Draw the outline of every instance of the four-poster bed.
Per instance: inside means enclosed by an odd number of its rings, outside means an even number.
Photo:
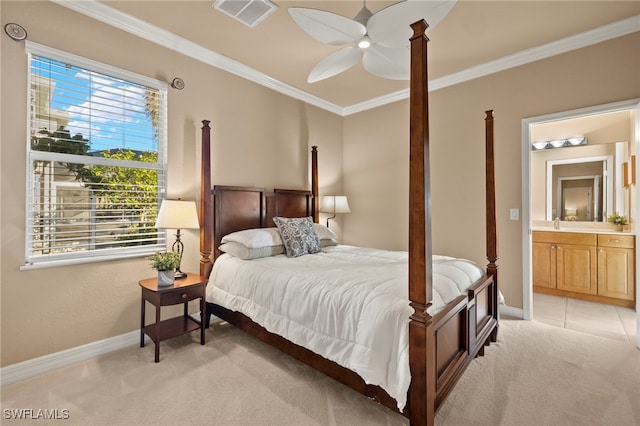
[[[433,424],[436,411],[474,358],[484,354],[484,347],[497,338],[498,320],[497,249],[493,147],[493,118],[491,110],[486,114],[486,169],[487,257],[489,262],[483,275],[435,313],[431,309],[434,296],[430,212],[429,144],[427,69],[427,39],[424,33],[427,27],[423,20],[412,25],[414,32],[411,42],[410,125],[410,163],[408,279],[409,283],[408,358],[410,377],[406,404],[401,412],[410,419],[412,425]],[[310,216],[318,223],[318,185],[317,150],[314,146],[311,153],[312,175],[311,191],[276,189],[270,192],[262,188],[226,186],[211,187],[210,150],[210,130],[208,121],[203,121],[202,146],[202,179],[200,217],[202,222],[200,243],[201,255],[200,275],[210,276],[215,261],[221,257],[220,247],[223,237],[238,231],[274,227],[273,217],[301,218]],[[400,404],[382,387],[369,384],[357,373],[310,350],[269,331],[244,314],[209,302],[206,314],[212,314],[234,325],[330,376],[363,394],[398,412]]]

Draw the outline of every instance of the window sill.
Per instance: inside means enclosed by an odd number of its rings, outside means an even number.
[[[128,254],[106,255],[91,257],[68,259],[51,260],[47,261],[44,260],[25,264],[18,268],[22,271],[68,266],[92,263],[114,261],[149,256],[157,252],[159,250],[158,246],[147,250]]]

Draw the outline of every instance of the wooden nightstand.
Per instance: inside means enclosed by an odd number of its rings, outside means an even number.
[[[162,287],[157,287],[157,278],[152,278],[139,281],[142,290],[141,309],[141,328],[140,347],[144,347],[144,335],[147,334],[155,344],[155,363],[159,362],[159,345],[161,341],[176,337],[200,329],[201,337],[201,345],[205,345],[205,329],[204,322],[195,320],[188,315],[188,302],[195,299],[200,299],[202,318],[206,317],[205,289],[207,282],[206,277],[188,273],[186,278],[176,279],[172,286]],[[182,316],[160,321],[160,312],[161,306],[174,305],[184,303],[184,312]],[[145,325],[145,312],[146,301],[156,306],[155,324]]]

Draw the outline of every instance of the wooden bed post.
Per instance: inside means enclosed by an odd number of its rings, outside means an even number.
[[[317,146],[312,146],[311,157],[312,155],[311,164],[312,168],[311,185],[312,194],[311,203],[311,208],[313,220],[314,223],[319,223],[319,206],[318,181]]]
[[[200,275],[208,277],[212,268],[212,263],[211,256],[212,252],[213,224],[213,211],[211,187],[210,146],[210,129],[208,120],[203,120],[202,124],[201,171],[200,204],[200,253],[201,257],[200,262]]]
[[[435,372],[436,368],[435,339],[431,315],[426,312],[432,301],[432,257],[431,234],[428,102],[427,49],[428,39],[425,34],[428,24],[422,20],[411,25],[414,33],[411,39],[410,112],[409,246],[408,266],[409,270],[409,294],[410,304],[414,311],[409,322],[409,359],[411,376],[418,379],[412,379],[409,391],[410,422],[412,426],[425,425],[433,425],[435,414]]]
[[[493,110],[487,110],[485,120],[486,161],[486,226],[487,238],[486,245],[488,265],[487,266],[487,273],[493,277],[494,281],[493,291],[491,295],[494,309],[494,312],[491,313],[498,323],[491,334],[491,341],[496,342],[499,323],[498,282],[498,268],[497,264],[498,256],[497,226],[496,209],[495,165],[494,140],[494,123]]]

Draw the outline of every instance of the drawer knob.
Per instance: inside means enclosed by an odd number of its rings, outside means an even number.
[[[181,295],[182,299],[186,299],[187,298],[187,294],[185,293],[184,293]]]

